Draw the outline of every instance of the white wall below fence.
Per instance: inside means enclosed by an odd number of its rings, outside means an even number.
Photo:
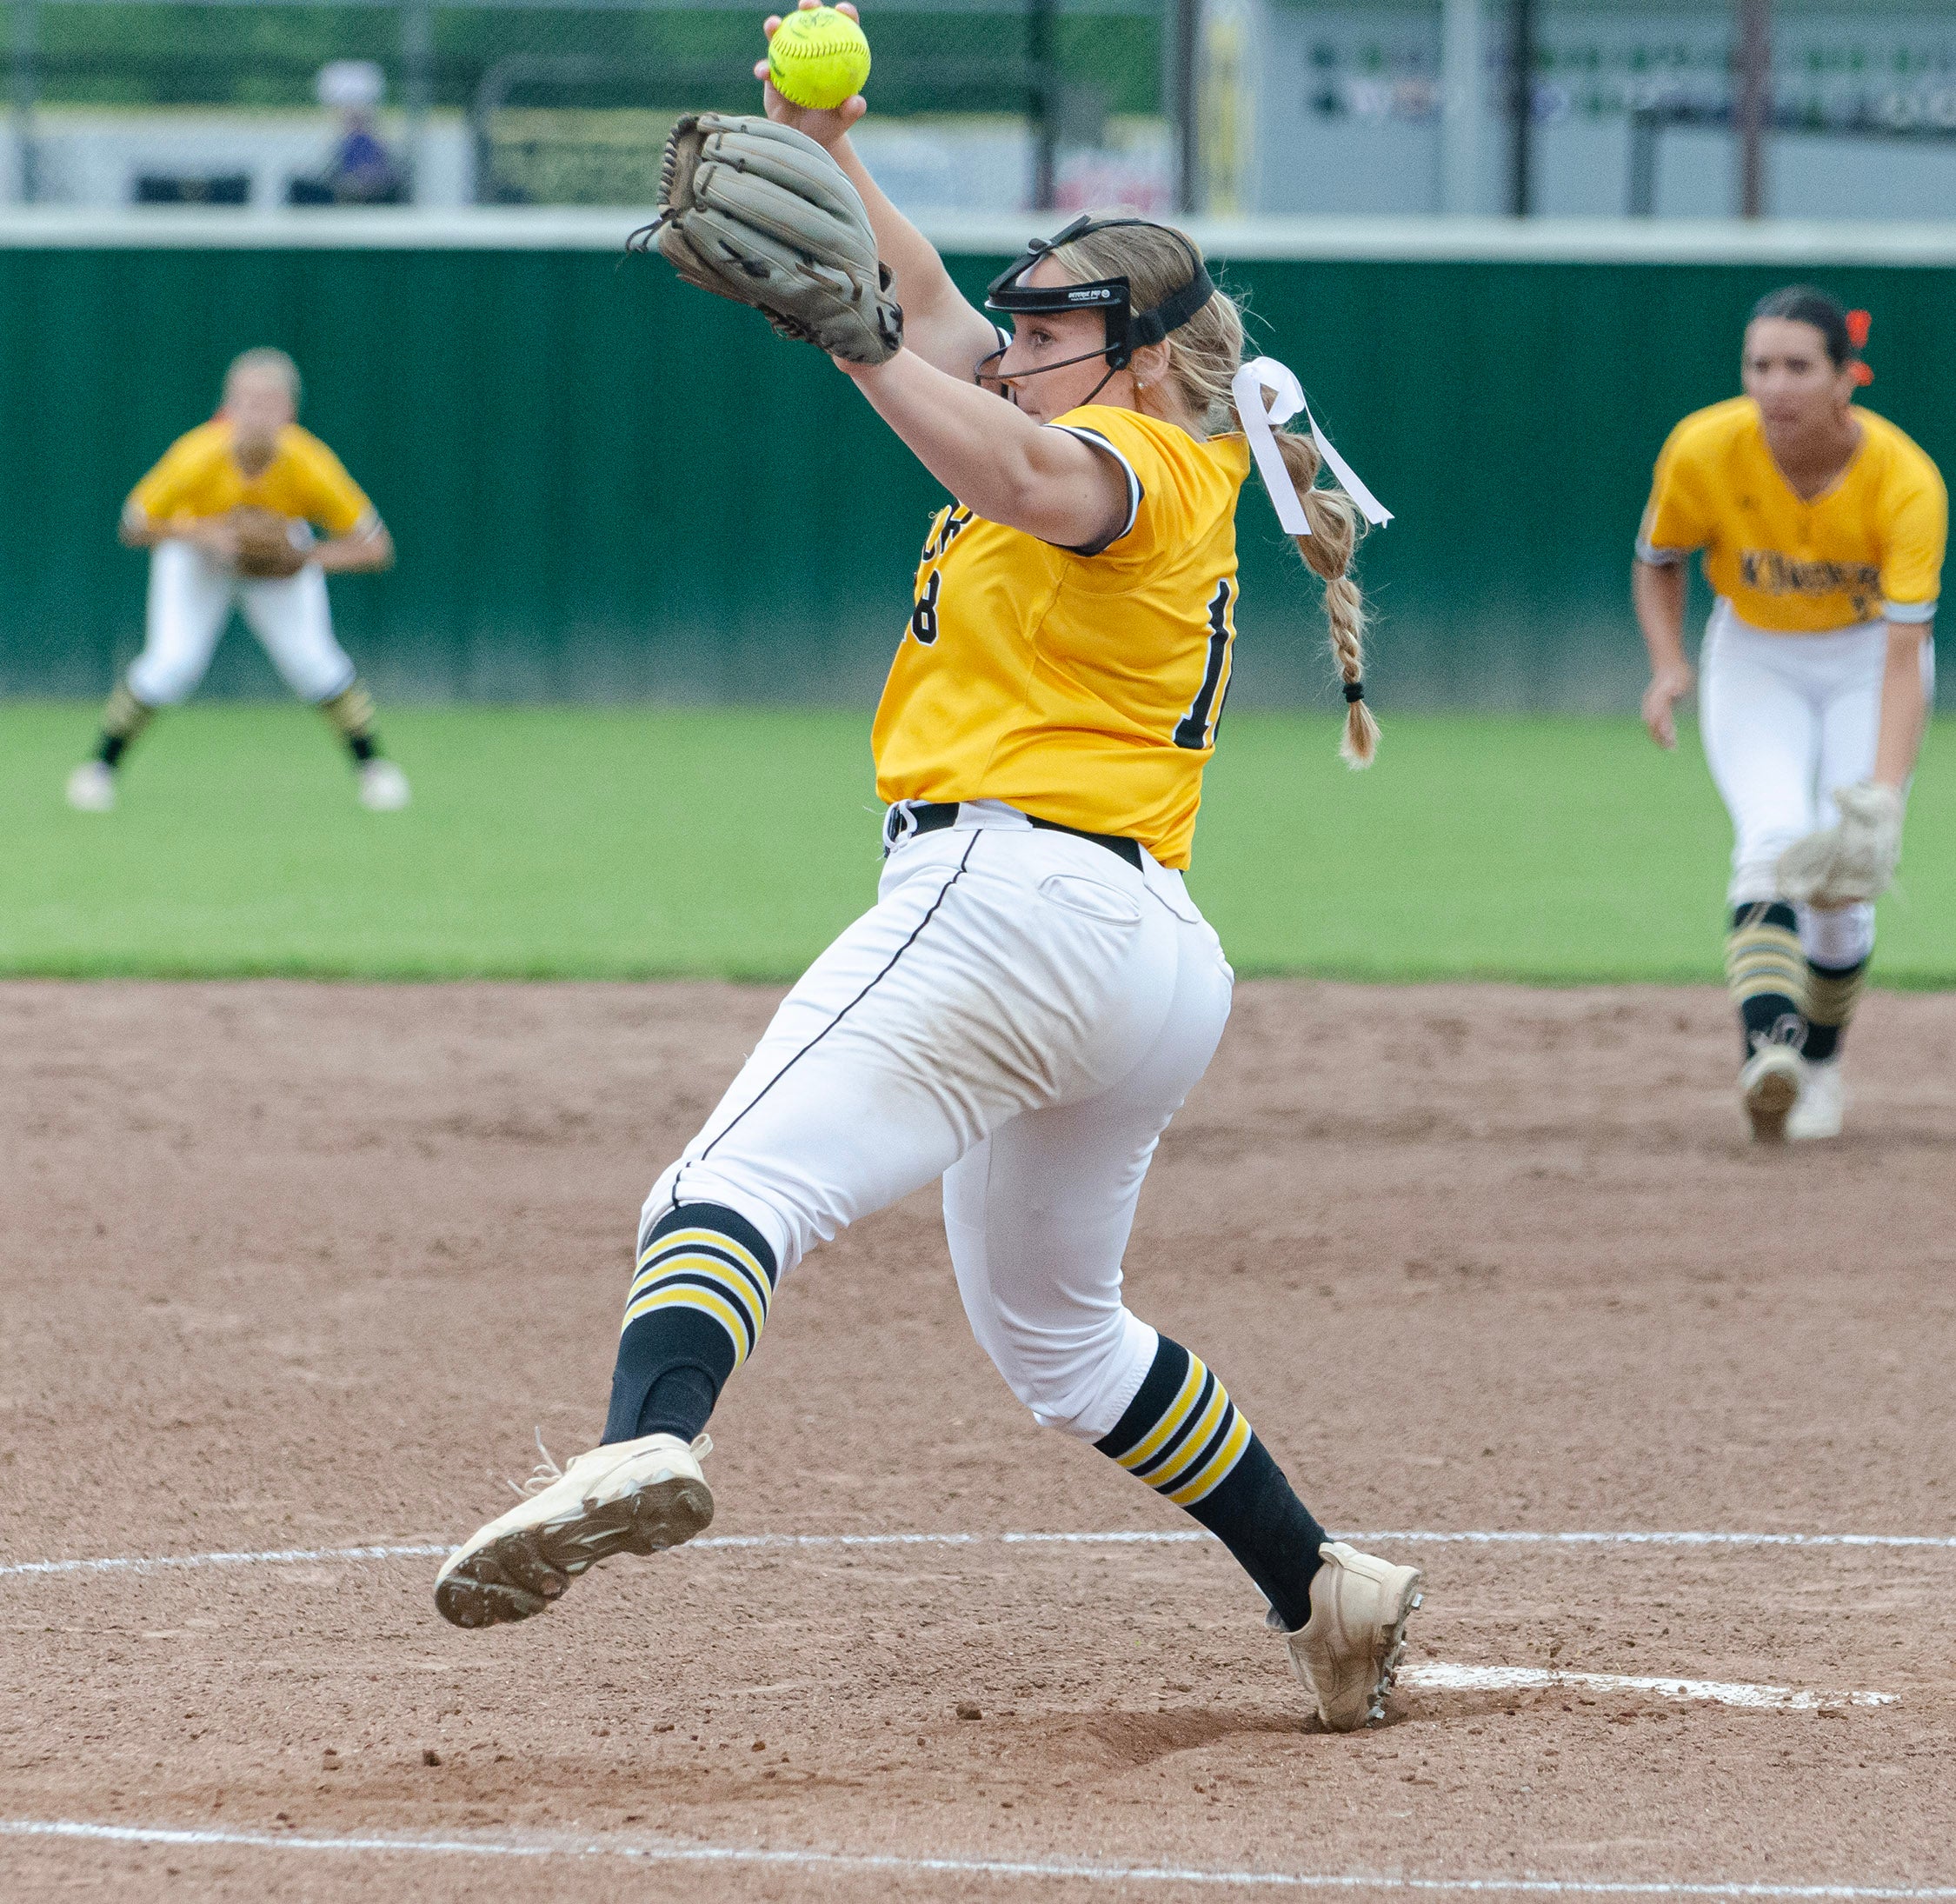
[[[337,134],[335,122],[324,113],[197,110],[50,109],[36,114],[32,124],[36,204],[105,208],[132,204],[143,175],[197,180],[241,173],[249,179],[249,204],[261,210],[283,207],[290,181],[321,173]],[[870,121],[857,136],[857,145],[883,188],[906,210],[926,213],[1009,212],[1031,202],[1035,163],[1034,132],[1023,120],[1008,116],[948,115]],[[1055,174],[1060,203],[1077,207],[1116,203],[1155,214],[1170,210],[1174,195],[1171,129],[1161,120],[1114,118],[1096,147],[1061,147]],[[477,154],[473,129],[457,115],[436,115],[423,124],[415,168],[418,205],[448,210],[476,203]],[[0,136],[0,200],[22,201],[19,140]],[[403,121],[390,114],[378,128],[389,147],[405,161],[410,142]],[[531,111],[523,117],[531,127],[549,116]],[[655,168],[656,142],[644,154]]]
[[[334,117],[320,111],[58,108],[37,111],[31,122],[35,203],[97,208],[133,203],[138,179],[146,176],[195,179],[243,174],[249,179],[249,204],[259,210],[283,207],[290,181],[322,173],[339,131]],[[421,131],[417,160],[418,200],[429,207],[456,207],[474,202],[475,150],[466,123],[454,114],[431,117]],[[17,136],[0,141],[0,194],[14,203],[22,199],[21,141]],[[405,157],[409,142],[399,116],[387,115],[378,130],[389,148]]]
[[[1447,218],[1414,217],[1191,219],[1185,223],[1208,256],[1223,260],[1438,261],[1774,265],[1797,270],[1859,264],[1927,268],[1956,267],[1956,219],[1931,222]],[[329,249],[613,251],[654,215],[652,207],[318,208],[244,214],[221,207],[0,207],[0,249]],[[948,255],[1013,256],[1055,226],[1053,212],[928,213],[918,221],[927,237]]]

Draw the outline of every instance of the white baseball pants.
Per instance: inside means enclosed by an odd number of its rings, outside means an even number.
[[[966,803],[955,827],[900,843],[887,860],[877,903],[821,955],[791,992],[719,1106],[648,1198],[641,1228],[676,1202],[717,1202],[745,1217],[770,1242],[783,1276],[817,1240],[942,1176],[947,1234],[962,1299],[975,1333],[1015,1393],[1041,1422],[1095,1440],[1114,1427],[1153,1361],[1157,1335],[1123,1306],[1121,1262],[1141,1184],[1161,1133],[1208,1064],[1227,1016],[1234,975],[1179,875],[1145,856],[1139,872],[1098,843],[1031,827],[1021,814],[995,802]]]
[[[235,602],[291,691],[308,703],[322,702],[344,691],[356,679],[356,668],[333,636],[324,574],[311,563],[290,578],[245,579],[191,543],[173,538],[155,546],[150,559],[145,646],[128,673],[129,688],[137,699],[150,707],[175,706],[190,696],[206,673]]]
[[[1712,775],[1736,829],[1728,900],[1733,906],[1777,899],[1776,862],[1788,844],[1837,818],[1833,790],[1867,779],[1874,765],[1886,645],[1886,623],[1876,622],[1828,634],[1790,636],[1763,631],[1741,622],[1721,598],[1711,618],[1701,651],[1699,696],[1701,735]],[[1798,908],[1802,947],[1817,963],[1837,968],[1856,963],[1872,952],[1875,909],[1865,904],[1823,911]],[[1933,642],[1923,642],[1925,693],[1933,698],[1934,673]]]

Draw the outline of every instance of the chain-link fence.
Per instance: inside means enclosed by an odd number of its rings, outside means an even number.
[[[751,0],[345,0],[333,6],[255,0],[10,0],[12,140],[0,190],[16,202],[97,204],[189,202],[256,206],[323,203],[635,203],[654,196],[660,150],[674,116],[689,107],[755,110],[762,6]],[[876,123],[868,131],[901,192],[922,202],[995,209],[1076,197],[1111,186],[1127,198],[1165,203],[1172,190],[1162,102],[1162,0],[901,0],[871,12]]]
[[[1766,205],[1781,215],[1937,216],[1956,203],[1956,0],[895,0],[869,5],[873,110],[858,142],[893,196],[915,209],[991,211],[1121,201],[1152,211],[1186,203],[1219,213],[1486,211],[1713,215],[1730,209],[1724,179],[1740,102],[1743,17],[1771,19],[1756,97],[1758,119],[1782,155]],[[10,21],[13,136],[0,150],[0,198],[83,206],[190,201],[255,207],[336,203],[642,204],[654,195],[660,147],[675,114],[691,106],[753,110],[761,0],[3,0]]]

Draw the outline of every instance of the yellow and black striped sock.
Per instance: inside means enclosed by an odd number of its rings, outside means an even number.
[[[736,1213],[720,1206],[695,1202],[669,1210],[649,1230],[641,1246],[625,1308],[603,1442],[609,1444],[662,1431],[691,1441],[704,1428],[723,1384],[754,1350],[766,1319],[777,1275],[775,1254],[756,1230]]]
[[[375,727],[376,710],[370,693],[357,678],[348,688],[318,704],[321,712],[343,739],[356,762],[363,763],[377,756],[380,750]]]
[[[1226,1545],[1265,1594],[1288,1631],[1297,1629],[1310,1618],[1309,1588],[1327,1534],[1296,1496],[1281,1470],[1221,1384],[1199,1357],[1163,1335],[1142,1386],[1114,1428],[1094,1444],[1121,1466],[1187,1510]]]
[[[1735,907],[1726,945],[1726,967],[1729,990],[1740,1014],[1743,1053],[1747,1057],[1763,1042],[1784,1042],[1800,1048],[1806,1034],[1802,1002],[1806,983],[1806,963],[1800,942],[1793,908],[1780,902],[1756,902]]]
[[[1804,1054],[1813,1062],[1826,1062],[1836,1057],[1864,986],[1869,962],[1865,958],[1850,966],[1840,968],[1826,967],[1807,961],[1806,1016],[1808,1027]]]
[[[106,767],[116,769],[126,751],[152,719],[156,710],[137,698],[124,681],[117,682],[104,706],[96,756]]]

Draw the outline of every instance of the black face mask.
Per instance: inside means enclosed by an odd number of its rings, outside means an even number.
[[[1021,280],[1044,256],[1090,233],[1121,227],[1168,229],[1141,218],[1096,219],[1082,215],[1049,240],[1034,240],[1024,255],[995,279],[988,289],[986,308],[1015,315],[1098,310],[1104,316],[1106,341],[1102,349],[1016,375],[1030,376],[1102,358],[1109,369],[1086,401],[1090,403],[1118,371],[1128,367],[1136,350],[1161,342],[1199,312],[1214,295],[1214,286],[1197,251],[1176,233],[1189,255],[1192,274],[1188,283],[1147,311],[1134,312],[1129,280],[1124,276],[1087,283],[1028,287]],[[977,375],[995,376],[995,367],[1010,346],[1003,346],[978,361]]]

